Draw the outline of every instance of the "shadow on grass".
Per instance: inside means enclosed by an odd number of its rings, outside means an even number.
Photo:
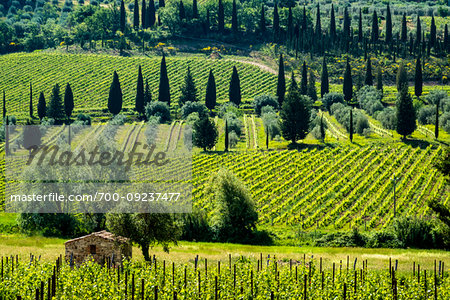
[[[415,139],[402,139],[402,142],[405,143],[405,144],[413,147],[416,148],[418,147],[422,149],[426,149],[429,146],[433,144],[429,142],[430,141]]]
[[[312,150],[316,149],[321,150],[325,149],[326,148],[334,148],[337,146],[336,145],[332,143],[314,144],[295,143],[295,144],[292,143],[287,146],[288,151],[289,150],[295,150],[300,151],[305,149]]]

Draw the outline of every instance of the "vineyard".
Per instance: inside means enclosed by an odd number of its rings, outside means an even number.
[[[36,112],[39,92],[44,92],[47,99],[55,83],[59,83],[62,88],[69,82],[74,92],[75,110],[106,109],[109,89],[111,83],[114,70],[118,73],[123,95],[124,107],[134,107],[138,66],[141,64],[144,78],[148,80],[153,99],[157,100],[161,57],[135,57],[131,58],[100,55],[79,55],[47,53],[18,54],[4,55],[0,57],[0,64],[3,70],[0,76],[0,88],[6,92],[8,114],[13,114],[27,111],[29,100],[29,84],[33,83],[34,99],[34,110]],[[181,94],[180,88],[189,65],[197,87],[199,99],[204,102],[206,86],[209,70],[212,69],[215,77],[217,89],[217,100],[222,101],[228,99],[229,82],[233,66],[237,66],[240,78],[243,99],[251,100],[257,95],[264,93],[273,93],[276,88],[276,76],[268,72],[264,72],[255,66],[226,59],[218,60],[208,59],[203,56],[191,56],[187,57],[166,57],[172,104],[176,104]]]
[[[450,278],[443,261],[434,261],[434,269],[425,269],[414,262],[406,273],[397,271],[398,261],[389,261],[384,270],[373,270],[367,260],[349,259],[326,267],[321,258],[305,257],[301,260],[285,259],[281,260],[269,255],[261,255],[252,259],[241,256],[233,258],[231,254],[224,261],[210,262],[197,256],[183,264],[162,260],[154,256],[150,262],[125,262],[122,266],[114,264],[111,258],[106,258],[104,266],[89,261],[79,266],[74,266],[69,261],[63,262],[62,257],[58,257],[55,264],[41,262],[40,258],[32,255],[28,258],[14,256],[2,258],[0,293],[1,299],[151,299],[345,299],[373,299],[375,294],[383,299],[409,299],[412,294],[424,299],[448,299],[450,295]]]

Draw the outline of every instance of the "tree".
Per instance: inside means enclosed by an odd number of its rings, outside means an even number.
[[[300,93],[303,95],[307,95],[308,90],[307,70],[307,66],[305,60],[302,66],[302,75],[300,85]]]
[[[65,116],[64,109],[62,102],[62,100],[60,94],[60,89],[58,84],[56,84],[53,89],[49,104],[46,110],[47,110],[47,116],[54,119],[57,123],[63,120]]]
[[[64,100],[64,106],[65,114],[69,120],[72,115],[72,114],[74,107],[74,99],[73,92],[69,83],[67,83],[65,91]]]
[[[277,88],[276,95],[278,99],[279,107],[281,107],[285,97],[286,88],[285,81],[285,76],[284,65],[283,56],[284,55],[280,54],[279,61],[278,75]]]
[[[329,33],[332,41],[335,41],[336,39],[336,23],[335,18],[334,5],[332,4],[331,8],[330,25]]]
[[[288,94],[284,102],[281,110],[280,115],[282,121],[281,126],[282,134],[285,139],[291,141],[294,145],[297,140],[305,138],[308,132],[309,128],[310,113],[311,109],[308,103],[309,101],[307,96],[300,95],[298,91],[292,90]]]
[[[276,43],[279,40],[280,28],[279,20],[278,5],[279,4],[275,3],[273,15],[273,39]]]
[[[318,100],[317,99],[317,93],[315,84],[315,80],[314,75],[312,70],[310,70],[309,74],[308,87],[308,91],[307,95],[314,101]]]
[[[418,46],[421,42],[422,32],[421,28],[421,24],[419,15],[417,16],[416,27],[416,42]]]
[[[125,32],[126,26],[126,13],[125,9],[124,2],[125,1],[121,0],[120,11],[120,30],[123,32]]]
[[[349,137],[351,143],[353,140],[353,130],[354,132],[353,125],[353,109],[351,109],[350,112],[349,129]]]
[[[186,17],[186,13],[184,5],[182,0],[180,0],[179,5],[179,16],[180,20],[184,20]]]
[[[370,56],[367,60],[366,66],[366,70],[365,85],[372,86],[373,84],[373,79],[372,72],[371,61]]]
[[[165,7],[165,0],[159,0],[159,5],[160,9],[161,7]]]
[[[422,66],[420,56],[419,56],[416,61],[415,76],[415,95],[418,97],[422,96],[423,86]]]
[[[345,40],[350,38],[351,28],[351,20],[349,16],[347,7],[345,7],[344,11],[344,15],[343,30]]]
[[[193,17],[194,19],[198,19],[199,15],[198,14],[198,9],[197,0],[193,0],[193,4],[192,8],[193,12]]]
[[[152,97],[148,82],[147,78],[146,80],[144,94],[144,103],[143,107],[145,112],[145,108],[149,102],[150,103],[152,101]]]
[[[322,114],[320,121],[320,136],[322,143],[324,142],[326,135],[325,127],[324,124],[323,120],[323,116]]]
[[[360,7],[359,14],[358,31],[358,41],[361,42],[362,42],[363,38],[363,34],[362,17],[362,11]]]
[[[135,109],[140,115],[144,113],[144,107],[145,103],[144,96],[144,85],[142,73],[141,65],[139,65],[137,82],[136,91],[135,105]]]
[[[376,10],[373,11],[372,20],[372,33],[371,38],[373,43],[377,42],[379,37],[378,16],[377,18],[377,16]]]
[[[170,89],[168,76],[167,72],[167,68],[166,63],[165,56],[164,53],[161,61],[160,72],[159,93],[158,97],[158,101],[167,103],[170,107]]]
[[[293,35],[293,20],[292,9],[293,8],[289,7],[288,12],[287,33],[287,37],[289,41],[290,42],[291,42]]]
[[[242,182],[229,171],[225,169],[221,169],[211,176],[207,190],[209,195],[213,196],[212,226],[218,240],[224,242],[244,242],[249,240],[252,236],[253,232],[256,228],[256,223],[258,219],[258,214],[254,203],[249,192]]]
[[[121,112],[122,106],[122,101],[123,101],[122,97],[123,97],[118,75],[116,71],[114,71],[113,78],[110,88],[108,100],[108,109],[114,116]]]
[[[378,66],[377,70],[376,79],[376,89],[382,92],[383,92],[383,86],[382,77],[382,73],[381,66]]]
[[[353,85],[351,72],[351,68],[349,63],[349,59],[347,57],[347,62],[345,71],[344,76],[343,90],[344,96],[345,101],[350,102],[353,96]]]
[[[450,42],[448,32],[448,28],[447,24],[445,24],[444,35],[444,48],[446,51],[450,51]]]
[[[6,100],[5,91],[3,91],[3,121],[6,117],[6,112],[7,114],[6,105]]]
[[[294,72],[292,69],[291,80],[288,90],[289,93],[295,91],[295,92],[299,92],[297,83],[296,82],[294,74]],[[280,105],[280,109],[282,106],[283,105]]]
[[[218,136],[218,131],[215,124],[207,117],[209,116],[204,115],[199,118],[194,124],[193,129],[193,144],[198,147],[203,149],[204,151],[209,150],[213,148],[217,142]]]
[[[229,90],[229,100],[233,103],[239,106],[241,102],[241,94],[240,81],[236,66],[234,66],[231,78]]]
[[[408,91],[408,84],[407,82],[406,71],[402,62],[399,69],[399,73],[397,76],[397,83],[399,91],[396,104],[397,110],[396,114],[397,118],[397,122],[396,131],[406,139],[406,136],[412,134],[416,128],[416,112],[413,105],[412,99]]]
[[[142,1],[141,16],[141,21],[142,27],[143,29],[147,28],[147,25],[145,21],[146,19],[147,9],[146,5],[146,1],[144,0]]]
[[[408,35],[407,30],[407,26],[406,13],[404,13],[402,18],[401,35],[401,41],[406,43]]]
[[[232,30],[234,34],[237,34],[238,32],[238,17],[237,13],[236,0],[233,0],[232,9]]]
[[[389,45],[392,41],[392,18],[391,14],[390,5],[388,2],[387,6],[386,15],[386,41]]]
[[[153,27],[156,21],[156,12],[154,0],[150,0],[149,3],[147,10],[146,19],[146,25],[148,28]]]
[[[136,31],[139,27],[140,20],[139,19],[139,4],[138,0],[136,0],[134,1],[134,5],[133,14],[134,12],[133,23],[134,28]]]
[[[261,4],[261,8],[260,25],[259,27],[261,35],[264,35],[266,31],[266,25],[265,12],[265,8],[264,3]]]
[[[225,145],[225,151],[228,151],[229,143],[229,135],[228,126],[227,119],[225,119],[226,123],[225,121],[225,143],[224,141]]]
[[[321,24],[320,11],[320,7],[318,3],[317,7],[316,20],[316,36],[320,37],[322,32],[321,29]]]
[[[185,76],[183,84],[181,88],[181,96],[179,100],[179,106],[182,107],[185,103],[189,101],[191,102],[195,102],[198,100],[197,97],[197,91],[190,69],[189,65]]]
[[[432,17],[430,31],[430,44],[433,48],[435,46],[436,42],[436,28],[434,16],[433,14]]]
[[[222,0],[219,0],[218,5],[218,29],[220,33],[223,33],[224,31],[224,24],[225,20],[224,9],[223,5]]]
[[[205,105],[210,111],[214,109],[216,104],[216,96],[217,98],[216,90],[216,86],[215,79],[212,70],[212,68],[209,73],[205,98]]]
[[[438,139],[439,133],[439,113],[440,99],[438,99],[436,105],[436,111],[435,128],[435,139]]]
[[[106,219],[106,223],[107,227],[112,233],[129,238],[133,242],[140,246],[145,261],[152,261],[149,252],[150,247],[158,244],[162,246],[164,251],[168,252],[170,244],[176,245],[181,232],[180,228],[172,214],[158,213],[108,213]]]
[[[326,60],[324,55],[323,60],[322,68],[321,81],[321,96],[322,98],[325,94],[329,93],[329,82],[327,66]]]
[[[39,119],[42,120],[46,115],[46,103],[45,98],[43,92],[41,92],[39,96],[38,104],[37,109]]]
[[[30,81],[30,95],[29,108],[29,112],[30,118],[33,118],[33,100],[32,85]]]

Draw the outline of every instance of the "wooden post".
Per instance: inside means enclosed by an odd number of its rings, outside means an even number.
[[[349,256],[347,256],[347,273],[349,269]]]
[[[322,257],[320,257],[320,272],[322,272]]]
[[[177,292],[175,291],[173,291],[173,300],[177,300]]]
[[[415,277],[415,262],[413,262],[413,277]]]
[[[164,287],[165,283],[165,260],[163,260],[163,279],[162,284]]]
[[[220,276],[220,261],[218,261],[218,273]]]
[[[234,263],[234,286],[233,284],[235,290],[236,286],[236,266]]]
[[[253,297],[253,270],[251,270],[251,297]]]
[[[131,299],[134,300],[135,290],[135,280],[134,271],[132,274],[132,288],[131,295]]]
[[[141,279],[141,300],[144,300],[145,298],[145,284],[144,279]]]
[[[348,284],[344,283],[343,290],[343,299],[346,300],[347,289],[347,285]]]
[[[208,271],[207,266],[207,260],[205,257],[205,277],[207,281],[207,275]]]
[[[295,269],[295,278],[297,284],[298,281],[298,267],[296,264]]]
[[[35,300],[39,300],[40,298],[39,299],[40,294],[39,290],[40,289],[36,288]]]
[[[128,271],[125,271],[125,300],[127,297],[127,293],[128,277]]]
[[[40,290],[40,299],[43,300],[44,300],[44,283],[45,282],[41,281]]]
[[[391,258],[389,258],[389,272],[391,278],[392,276],[392,265]]]
[[[154,289],[154,299],[157,300],[158,298],[158,286],[156,285]]]
[[[418,274],[417,272],[418,278],[418,284],[420,284],[420,266],[418,263]]]
[[[185,266],[184,273],[184,288],[186,288],[187,284],[187,266]]]
[[[229,254],[229,269],[231,273],[231,254]]]
[[[272,290],[271,293],[270,299],[273,300],[274,300],[274,293]]]
[[[172,262],[172,284],[174,288],[175,285],[175,264],[176,263]]]
[[[333,261],[333,266],[332,281],[332,282],[334,286],[335,276],[335,264]]]
[[[218,279],[216,275],[215,278],[215,300],[218,300]]]
[[[307,276],[305,273],[304,278],[304,300],[308,299],[307,298]]]
[[[354,274],[354,292],[356,295],[357,291],[357,272],[355,269]]]
[[[51,299],[51,280],[52,279],[48,278],[47,283],[48,284],[47,291],[47,299]]]
[[[325,272],[321,271],[321,283],[322,291],[324,288],[324,273]]]
[[[198,289],[199,299],[201,295],[201,275],[199,270],[198,273]]]

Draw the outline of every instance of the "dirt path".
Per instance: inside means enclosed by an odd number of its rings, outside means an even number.
[[[262,70],[277,75],[278,72],[270,67],[261,63],[254,61],[241,60],[235,59],[228,59],[230,60],[245,64],[250,64],[256,66]]]

